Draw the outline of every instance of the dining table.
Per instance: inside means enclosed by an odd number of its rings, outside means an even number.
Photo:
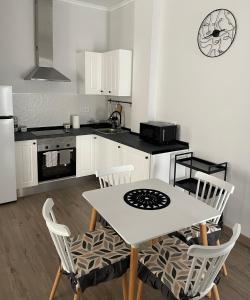
[[[185,192],[178,187],[174,187],[158,179],[150,179],[139,181],[126,184],[122,184],[101,189],[84,192],[82,195],[92,207],[92,212],[90,224],[90,229],[94,231],[96,220],[96,214],[99,213],[122,238],[131,248],[129,279],[128,300],[135,300],[135,290],[137,273],[139,249],[140,245],[146,242],[155,240],[159,238],[187,227],[194,225],[200,224],[200,232],[203,245],[208,245],[207,237],[206,222],[220,216],[220,212]]]

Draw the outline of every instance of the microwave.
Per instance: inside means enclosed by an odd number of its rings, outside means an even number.
[[[140,138],[148,142],[156,144],[167,144],[175,140],[176,140],[177,130],[177,125],[172,123],[163,122],[149,121],[151,122],[140,123]]]

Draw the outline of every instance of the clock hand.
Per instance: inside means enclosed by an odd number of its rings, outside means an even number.
[[[209,36],[203,37],[206,39],[212,37],[219,37],[220,33],[224,31],[225,31],[225,29],[221,30],[219,30],[215,29],[212,34],[208,35]]]

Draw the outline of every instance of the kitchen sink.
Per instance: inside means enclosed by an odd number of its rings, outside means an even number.
[[[112,134],[123,133],[127,133],[130,131],[119,128],[114,129],[112,128],[103,128],[101,129],[97,129],[96,131],[100,133],[107,134]]]

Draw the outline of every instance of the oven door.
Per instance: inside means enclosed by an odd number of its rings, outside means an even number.
[[[40,182],[67,177],[76,176],[76,148],[71,148],[69,149],[62,149],[54,151],[44,151],[38,152],[38,181]]]

